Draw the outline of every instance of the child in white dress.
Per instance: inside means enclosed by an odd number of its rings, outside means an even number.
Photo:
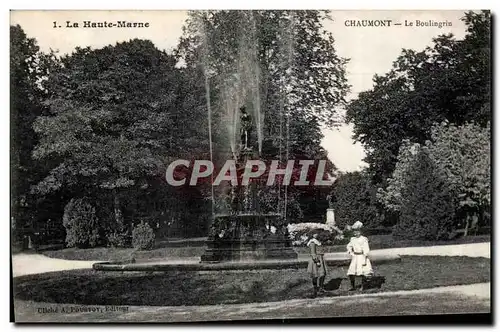
[[[367,237],[362,236],[360,230],[363,224],[358,221],[350,228],[354,230],[354,237],[351,238],[347,246],[347,250],[351,257],[351,262],[347,274],[350,280],[351,286],[351,290],[355,290],[355,280],[356,276],[362,276],[362,282],[361,291],[364,286],[366,281],[366,277],[371,276],[373,272],[370,260],[369,261],[368,255],[370,251]]]

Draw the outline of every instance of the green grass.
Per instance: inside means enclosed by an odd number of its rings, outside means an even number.
[[[204,252],[204,247],[190,247],[168,248],[162,248],[146,251],[137,251],[131,248],[110,248],[101,247],[97,248],[82,249],[74,248],[69,248],[58,250],[49,250],[40,252],[48,257],[61,259],[74,260],[103,261],[117,261],[130,259],[133,255],[137,259],[163,259],[185,257],[200,257]]]
[[[310,296],[312,286],[306,270],[268,270],[233,272],[165,272],[157,273],[135,272],[109,272],[89,270],[79,270],[45,273],[14,278],[14,295],[16,299],[39,302],[77,304],[112,305],[141,305],[164,306],[199,305],[279,301],[306,297]],[[490,260],[485,258],[426,256],[403,256],[401,262],[386,264],[374,267],[377,275],[386,276],[386,282],[381,290],[406,290],[475,283],[490,281]],[[345,270],[330,268],[327,280],[344,276]],[[347,295],[348,282],[344,280],[339,290],[333,292],[329,295]]]
[[[167,246],[148,251],[139,251],[129,248],[96,248],[84,249],[70,248],[58,250],[46,250],[41,252],[48,257],[72,260],[106,261],[113,260],[126,260],[131,258],[132,254],[138,259],[163,259],[183,257],[199,257],[204,253],[205,247],[199,245],[182,247],[176,242],[175,247],[169,247],[167,242],[163,242],[159,245]],[[474,236],[448,241],[397,240],[393,239],[391,235],[375,235],[368,238],[370,241],[370,246],[372,250],[378,249],[408,247],[442,245],[486,242],[490,242],[490,236]],[[325,252],[343,252],[346,250],[345,245],[325,246]],[[300,254],[308,254],[308,248],[304,247],[295,247],[294,249]],[[201,242],[197,238],[194,242]]]

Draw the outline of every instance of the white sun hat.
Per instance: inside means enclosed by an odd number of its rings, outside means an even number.
[[[352,230],[358,230],[362,228],[363,224],[362,222],[358,221],[356,221],[351,227]]]

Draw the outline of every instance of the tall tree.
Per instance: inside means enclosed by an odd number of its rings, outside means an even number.
[[[32,190],[42,195],[61,189],[77,187],[81,193],[102,199],[111,195],[115,222],[123,226],[123,198],[146,189],[155,181],[164,178],[165,162],[171,157],[180,155],[179,151],[192,151],[203,146],[202,140],[193,140],[191,136],[199,131],[199,106],[187,111],[182,108],[190,103],[194,105],[186,91],[190,85],[182,80],[182,73],[175,68],[176,62],[173,57],[159,50],[149,41],[136,39],[100,49],[77,48],[74,53],[61,59],[61,64],[49,77],[43,86],[50,92],[46,102],[49,112],[36,120],[34,127],[41,139],[33,154],[35,158],[51,164],[50,173]]]
[[[445,120],[460,125],[470,120],[485,127],[491,117],[490,102],[491,95],[490,88],[490,52],[490,12],[484,11],[479,13],[471,12],[466,13],[463,19],[466,25],[467,33],[463,40],[457,40],[451,35],[443,35],[433,39],[434,45],[422,51],[404,50],[401,56],[394,62],[393,67],[386,75],[375,76],[373,89],[359,94],[358,98],[351,102],[347,110],[347,121],[354,123],[354,138],[364,144],[367,149],[367,162],[376,182],[381,183],[391,174],[395,166],[399,148],[403,139],[409,139],[414,142],[421,143],[430,138],[432,125]]]
[[[30,187],[39,179],[40,168],[31,157],[32,151],[37,141],[35,133],[32,128],[35,118],[40,115],[43,109],[41,102],[46,92],[41,88],[40,83],[45,78],[50,67],[50,56],[41,53],[35,39],[27,37],[20,25],[10,26],[10,94],[11,128],[11,200],[12,216],[15,227],[32,227],[36,215],[35,211],[36,201],[30,194]]]
[[[402,143],[400,147],[395,168],[391,176],[387,180],[387,186],[384,188],[378,188],[377,194],[377,198],[383,205],[389,211],[398,213],[404,203],[405,197],[403,196],[403,192],[407,179],[410,174],[414,172],[414,165],[416,157],[420,150],[421,146],[419,143],[413,143],[406,139]]]
[[[443,173],[431,158],[427,148],[423,147],[416,156],[413,169],[408,176],[407,182],[403,189],[402,194],[405,198],[400,209],[400,217],[398,222],[394,228],[394,236],[401,238],[410,239],[439,240],[448,239],[454,228],[456,214],[455,213],[455,200],[449,188]]]
[[[408,193],[407,186],[412,174],[416,172],[416,161],[419,153],[424,149],[434,164],[434,168],[440,172],[441,180],[445,184],[447,193],[454,199],[455,204],[454,208],[457,212],[457,218],[467,220],[474,218],[484,219],[484,212],[488,210],[491,203],[490,182],[490,130],[489,125],[484,128],[478,125],[469,123],[459,126],[445,122],[432,127],[432,139],[427,141],[422,145],[405,140],[400,149],[395,169],[392,175],[387,181],[387,189],[379,188],[378,198],[389,211],[400,212],[402,208],[408,201],[409,197],[404,194]],[[428,173],[425,177],[432,177],[433,173]]]
[[[491,166],[490,125],[485,128],[472,123],[467,123],[461,126],[445,123],[434,126],[432,132],[432,142],[427,142],[427,146],[433,159],[446,176],[446,180],[451,193],[456,199],[457,204],[456,209],[460,218],[464,223],[466,236],[469,227],[474,223],[477,225],[485,219],[485,212],[489,210],[491,203]]]
[[[348,172],[340,175],[336,180],[332,188],[332,194],[334,198],[335,219],[337,224],[341,227],[352,224],[358,220],[364,223],[366,228],[375,228],[383,225],[383,217],[379,209],[375,195],[376,189],[371,183],[369,175],[365,172]]]
[[[316,11],[211,11],[207,12],[191,12],[178,48],[178,55],[189,66],[204,66],[213,94],[215,109],[224,112],[227,104],[220,103],[222,99],[228,99],[223,90],[233,83],[244,87],[256,84],[260,96],[259,105],[252,105],[263,110],[265,136],[269,139],[281,139],[282,148],[285,144],[283,136],[287,133],[286,123],[291,117],[289,133],[299,133],[298,127],[302,128],[301,133],[311,132],[313,143],[319,147],[320,131],[319,124],[335,125],[339,121],[338,106],[344,102],[344,97],[348,90],[345,69],[346,60],[339,57],[335,52],[333,36],[323,28],[323,23],[328,17],[328,12]],[[247,95],[233,97],[243,104],[253,91],[246,90]],[[289,143],[298,144],[303,140],[292,137]],[[313,148],[309,154],[318,153],[318,148]]]

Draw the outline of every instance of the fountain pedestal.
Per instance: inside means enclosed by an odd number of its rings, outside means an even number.
[[[297,259],[297,254],[292,248],[291,241],[288,237],[287,227],[285,218],[280,213],[261,213],[258,194],[259,189],[266,184],[258,179],[254,179],[248,186],[241,186],[233,187],[230,192],[231,211],[227,213],[214,215],[207,242],[207,249],[201,257],[201,262],[209,262],[214,263],[228,261],[238,261],[278,259]],[[236,163],[237,169],[244,171],[247,160],[260,157],[250,148],[246,147],[240,154]],[[241,183],[240,173],[238,183]]]
[[[262,241],[254,240],[250,241],[233,239],[235,240],[211,241],[207,241],[207,248],[205,252],[201,257],[201,262],[210,263],[215,263],[227,261],[251,261],[266,260],[297,259],[297,253],[292,248],[288,248],[283,245],[283,241],[279,240],[271,241]]]
[[[333,208],[329,208],[327,209],[326,218],[326,224],[333,226],[335,226],[335,217],[334,210]]]
[[[286,227],[281,226],[272,222],[277,220],[282,216],[269,214],[265,215],[239,214],[232,215],[223,215],[215,216],[211,229],[211,233],[206,243],[207,247],[205,252],[201,257],[202,262],[244,261],[253,260],[280,259],[297,259],[297,253],[292,249],[291,242],[287,237],[286,231]],[[271,225],[277,229],[274,234],[271,227],[265,227]]]

